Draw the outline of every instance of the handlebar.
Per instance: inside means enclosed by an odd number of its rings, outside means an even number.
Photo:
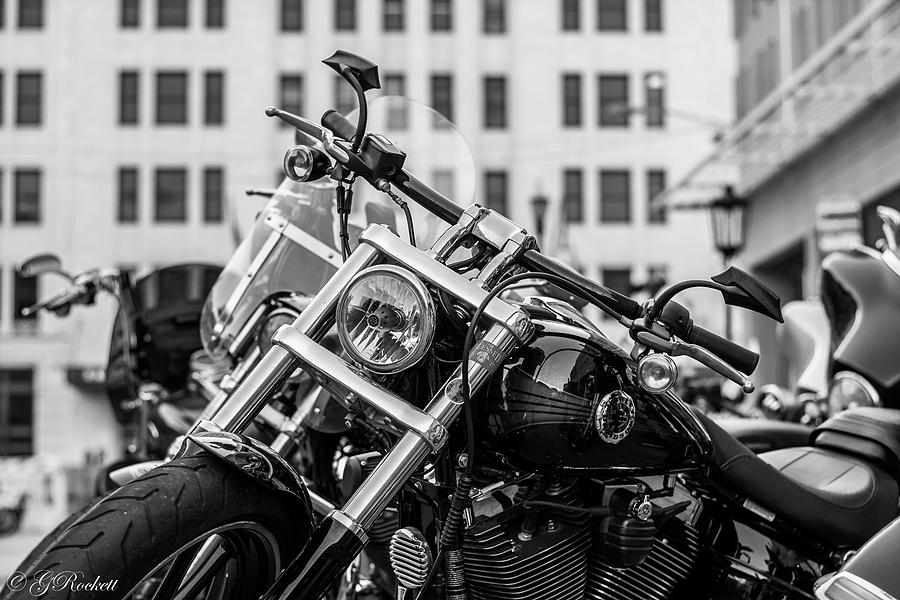
[[[677,336],[689,343],[698,345],[708,350],[742,373],[751,374],[755,369],[760,358],[758,354],[708,330],[693,323],[688,309],[676,302],[668,301],[659,316],[659,321],[665,325]]]
[[[34,304],[21,310],[21,314],[26,317],[34,314],[42,310],[46,310],[54,312],[60,312],[79,300],[87,291],[85,286],[81,284],[76,284],[45,300]]]
[[[691,344],[695,344],[711,352],[742,373],[751,374],[759,362],[759,355],[729,340],[699,326],[694,325],[686,309],[674,302],[668,302],[659,320],[668,325],[677,336]],[[603,302],[609,308],[628,319],[636,319],[641,316],[643,309],[641,304],[627,296],[605,287],[583,276],[565,265],[534,250],[524,252],[523,262],[526,267],[532,270],[565,278]],[[464,209],[418,179],[404,169],[400,169],[391,179],[392,183],[412,200],[450,224],[455,224],[464,213]],[[356,126],[341,113],[332,109],[323,114],[321,124],[335,135],[348,141],[356,135]]]

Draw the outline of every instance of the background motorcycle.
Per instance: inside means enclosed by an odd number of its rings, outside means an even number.
[[[860,245],[852,250],[832,252],[822,261],[821,299],[791,303],[785,307],[786,328],[782,339],[796,366],[794,370],[795,388],[792,392],[768,385],[762,390],[760,405],[769,415],[817,424],[829,416],[851,407],[879,406],[900,409],[900,365],[889,347],[900,332],[900,260],[897,245],[897,236],[900,229],[900,213],[889,207],[879,206],[876,211],[882,221],[883,239],[878,242],[878,250]]]
[[[698,285],[719,290],[727,302],[779,318],[778,299],[746,274],[732,268],[708,281],[682,281],[643,306],[592,282],[537,252],[532,236],[497,213],[475,205],[464,210],[410,175],[401,151],[382,135],[367,135],[364,109],[356,126],[334,112],[325,114],[328,129],[272,108],[268,111],[316,138],[320,144],[289,150],[287,170],[291,177],[315,179],[330,172],[345,188],[337,193],[344,249],[348,186],[359,177],[387,195],[401,192],[451,225],[425,253],[379,226],[367,227],[358,246],[291,325],[280,327],[268,350],[207,423],[194,430],[177,458],[107,496],[23,572],[28,576],[54,563],[119,579],[116,596],[282,598],[317,598],[329,592],[354,591],[360,550],[383,554],[402,594],[419,590],[438,597],[755,598],[808,598],[815,580],[897,515],[897,452],[869,453],[893,432],[876,426],[852,436],[824,427],[812,447],[781,450],[758,457],[668,391],[678,377],[669,355],[688,355],[750,391],[753,385],[742,373],[754,370],[758,356],[698,326],[672,296]],[[346,409],[349,425],[379,433],[344,462],[347,471],[360,473],[347,501],[314,527],[310,498],[303,483],[279,453],[240,433],[300,367]],[[628,329],[636,344],[630,354],[605,338],[575,309],[555,299],[531,297],[515,304],[498,298],[506,286],[540,277],[591,301]],[[326,62],[352,83],[363,106],[365,90],[379,84],[375,66],[340,51]],[[352,364],[340,359],[321,344],[333,326]],[[399,522],[386,540],[381,527],[391,507]],[[837,417],[848,424],[860,413],[850,410]]]
[[[73,305],[93,305],[98,293],[105,292],[117,299],[118,306],[110,342],[105,378],[107,395],[118,421],[123,425],[126,442],[123,457],[103,467],[98,478],[98,491],[108,491],[113,483],[109,478],[109,473],[128,465],[164,457],[171,443],[186,432],[209,400],[198,380],[221,377],[221,368],[202,353],[199,332],[200,313],[203,301],[221,269],[215,266],[202,264],[182,264],[154,270],[134,282],[132,272],[115,269],[91,269],[74,277],[63,270],[58,256],[43,254],[27,259],[18,270],[24,276],[54,274],[68,279],[68,287],[51,297],[22,310],[24,316],[46,310],[60,316],[67,316]]]

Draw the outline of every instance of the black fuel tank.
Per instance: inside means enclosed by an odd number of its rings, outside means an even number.
[[[656,396],[641,390],[633,379],[633,371],[627,354],[607,339],[574,326],[558,322],[536,320],[536,339],[512,358],[479,403],[489,449],[517,469],[565,474],[608,473],[615,470],[642,473],[666,472],[692,468],[707,449],[705,432],[685,405],[672,396]]]

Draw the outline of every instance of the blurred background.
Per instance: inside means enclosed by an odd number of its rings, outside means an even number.
[[[91,470],[118,455],[121,435],[104,391],[104,369],[116,304],[106,298],[67,317],[19,315],[20,309],[59,289],[55,280],[21,277],[15,267],[32,254],[53,251],[74,273],[93,267],[128,267],[140,272],[183,261],[224,265],[261,204],[243,194],[247,188],[273,188],[282,178],[281,155],[293,142],[293,132],[263,114],[271,104],[316,120],[328,108],[351,111],[356,101],[348,86],[320,62],[340,47],[379,64],[383,93],[409,96],[435,108],[459,127],[477,161],[476,199],[537,232],[544,248],[590,277],[622,292],[645,297],[667,282],[710,276],[732,261],[758,276],[786,301],[815,295],[821,253],[878,237],[875,204],[900,205],[900,92],[895,88],[900,8],[895,0],[78,0],[0,0],[0,493],[29,500],[17,535],[0,537],[0,575],[11,570],[43,533],[90,496]],[[698,291],[686,301],[699,321],[763,351],[757,382],[784,381],[774,325],[726,311],[712,292]],[[459,186],[452,171],[417,175],[452,198]]]

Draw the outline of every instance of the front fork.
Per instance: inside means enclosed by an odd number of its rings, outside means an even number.
[[[342,508],[331,511],[316,529],[301,553],[281,574],[265,595],[263,600],[320,598],[351,564],[368,540],[367,531],[429,454],[440,449],[446,441],[446,432],[461,412],[461,371],[459,367],[422,412],[387,392],[354,379],[362,401],[408,425],[405,432]],[[373,242],[360,245],[292,325],[284,326],[275,339],[276,344],[245,377],[205,428],[239,433],[248,426],[266,403],[298,367],[324,374],[342,372],[340,364],[319,365],[307,363],[299,347],[305,342],[321,340],[333,323],[335,305],[341,293],[359,271],[379,261],[383,253],[411,266],[421,277],[477,306],[486,294],[482,289],[415,249],[395,243],[376,231]],[[508,306],[508,312],[493,310],[494,322],[473,349],[468,359],[470,389],[473,396],[529,333],[531,325],[525,314]]]

